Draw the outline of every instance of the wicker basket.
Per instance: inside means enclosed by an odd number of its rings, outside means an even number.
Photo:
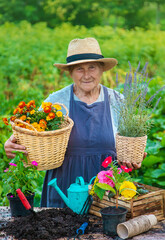
[[[68,142],[71,131],[74,124],[74,122],[68,116],[68,110],[65,105],[58,103],[54,103],[60,105],[66,110],[66,116],[64,116],[65,121],[62,124],[60,129],[52,131],[47,131],[39,132],[31,125],[18,119],[16,119],[12,125],[13,132],[14,136],[16,139],[18,144],[25,146],[28,153],[28,158],[27,156],[28,164],[29,165],[30,165],[32,161],[36,161],[38,164],[37,170],[47,170],[57,168],[61,166],[63,162]],[[22,128],[16,125],[17,122],[20,122],[32,128],[33,130]]]
[[[120,136],[117,132],[116,137],[116,145],[117,159],[122,162],[124,161],[128,161],[132,163],[139,163],[143,161],[143,158],[146,145],[147,139],[147,135],[146,135],[142,137],[130,137]]]

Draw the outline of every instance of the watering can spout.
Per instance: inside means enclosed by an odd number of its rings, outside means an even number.
[[[57,178],[55,178],[51,180],[48,184],[50,186],[54,187],[55,189],[61,197],[67,206],[70,208],[70,202],[68,198],[66,196],[61,190],[58,186],[57,183]]]

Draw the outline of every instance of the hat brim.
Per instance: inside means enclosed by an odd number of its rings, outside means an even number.
[[[95,62],[100,62],[104,63],[103,70],[103,71],[107,71],[111,69],[116,65],[117,65],[118,61],[114,58],[102,58],[100,59],[94,59],[80,60],[65,64],[61,64],[57,63],[53,64],[55,66],[60,69],[64,71],[69,71],[69,67],[74,65],[82,63]]]

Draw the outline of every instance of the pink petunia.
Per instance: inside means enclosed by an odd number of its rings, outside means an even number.
[[[9,168],[7,168],[3,171],[5,172],[8,172]]]
[[[13,166],[17,166],[17,165],[13,163],[9,163],[9,165]]]
[[[121,167],[124,171],[124,172],[128,173],[132,171],[132,168],[128,168],[125,166],[121,166]]]
[[[102,166],[105,168],[109,167],[108,166],[112,161],[112,157],[111,156],[107,157],[102,163]]]
[[[110,170],[106,171],[102,171],[98,173],[99,184],[100,183],[105,183],[111,186],[112,187],[116,186],[115,185],[113,181],[106,176],[107,175],[111,177],[113,177],[112,171]]]
[[[35,166],[38,166],[38,163],[36,161],[32,161],[31,164]]]

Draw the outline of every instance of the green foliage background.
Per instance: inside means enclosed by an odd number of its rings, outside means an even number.
[[[165,60],[165,31],[155,30],[149,29],[147,30],[137,27],[131,30],[120,28],[113,28],[110,26],[96,26],[89,28],[82,26],[74,26],[69,23],[64,23],[53,28],[48,28],[46,23],[37,23],[33,25],[26,21],[22,21],[16,24],[11,22],[7,22],[0,26],[0,113],[0,117],[6,117],[10,116],[17,105],[22,100],[26,102],[34,99],[39,106],[44,99],[51,93],[66,86],[72,82],[68,74],[64,73],[53,67],[54,62],[65,63],[68,43],[74,38],[95,37],[98,41],[102,50],[102,54],[106,57],[113,57],[118,59],[118,65],[112,70],[104,73],[102,80],[102,84],[112,88],[116,87],[115,81],[116,73],[118,73],[119,79],[119,83],[122,85],[126,73],[129,69],[128,61],[130,61],[133,68],[136,68],[140,60],[142,68],[146,62],[149,62],[148,69],[149,77],[155,78],[150,84],[148,99],[155,91],[164,85]],[[148,154],[140,170],[134,171],[133,176],[137,178],[142,182],[147,184],[165,188],[165,95],[165,91],[158,95],[163,97],[157,109],[152,116],[153,122],[153,126],[148,138],[147,146],[146,150]],[[7,205],[8,203],[4,198],[5,194],[4,187],[2,182],[3,172],[8,165],[9,160],[6,156],[4,150],[4,143],[12,133],[11,126],[5,126],[1,120],[0,123],[0,205]],[[40,172],[40,177],[37,182],[38,186],[36,190],[36,201],[35,205],[39,207],[43,179],[45,172]]]

